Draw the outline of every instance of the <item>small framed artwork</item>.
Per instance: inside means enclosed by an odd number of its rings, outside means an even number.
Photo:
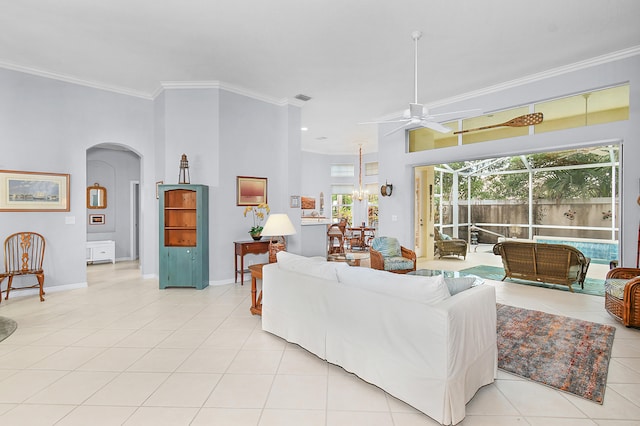
[[[254,206],[263,203],[267,203],[267,178],[242,176],[237,176],[237,206]]]
[[[105,215],[103,214],[90,214],[89,217],[89,224],[92,225],[104,225],[105,223]]]
[[[156,184],[156,199],[159,199],[159,186],[163,184],[164,183],[161,179],[161,181],[157,181]]]
[[[24,171],[0,170],[0,211],[11,211],[22,212],[27,211],[58,212],[70,211],[70,174],[32,172]]]
[[[301,205],[302,209],[315,209],[316,203],[316,201],[314,197],[303,197],[305,196],[301,197]]]
[[[293,208],[300,208],[300,196],[291,196],[290,199],[290,207]]]

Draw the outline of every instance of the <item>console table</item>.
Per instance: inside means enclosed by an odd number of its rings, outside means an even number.
[[[109,261],[115,265],[115,241],[111,240],[103,240],[101,241],[86,241],[86,261],[92,263],[100,261]]]
[[[244,267],[244,256],[247,254],[258,254],[267,253],[269,249],[269,240],[263,240],[259,241],[240,241],[234,242],[235,248],[235,281],[237,284],[239,274],[241,278],[241,285],[243,285],[245,268]],[[238,257],[240,257],[240,269],[238,269]]]

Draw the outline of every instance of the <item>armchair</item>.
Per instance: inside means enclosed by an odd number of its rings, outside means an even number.
[[[434,227],[435,250],[435,254],[441,258],[444,256],[452,255],[461,256],[466,260],[467,248],[467,242],[462,239],[453,239],[440,233],[438,229]]]
[[[398,240],[392,237],[377,237],[372,240],[370,251],[370,261],[372,269],[384,270],[390,272],[404,274],[416,270],[416,255],[414,251],[401,246]]]
[[[627,327],[640,327],[640,269],[636,268],[630,268],[618,267],[607,272],[605,283],[605,310]]]

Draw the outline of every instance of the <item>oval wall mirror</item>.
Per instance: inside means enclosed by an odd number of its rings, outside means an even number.
[[[87,209],[105,209],[107,206],[107,192],[106,188],[102,187],[96,182],[93,186],[87,187]]]

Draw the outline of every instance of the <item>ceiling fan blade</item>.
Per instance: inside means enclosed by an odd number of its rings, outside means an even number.
[[[403,125],[392,130],[384,134],[384,136],[388,136],[404,128],[406,128],[407,124],[403,124]]]
[[[361,122],[359,123],[357,123],[361,125],[366,124],[378,124],[395,123],[399,123],[401,122],[406,123],[410,121],[412,119],[407,118],[407,119],[396,120],[382,121]]]
[[[452,131],[453,130],[437,122],[424,120],[420,124],[421,126],[442,133],[447,133]]]
[[[477,115],[480,115],[484,112],[480,108],[476,109],[462,110],[449,112],[434,114],[429,114],[429,118],[434,118],[438,121],[447,121],[447,116],[451,116],[451,118],[466,118]]]

